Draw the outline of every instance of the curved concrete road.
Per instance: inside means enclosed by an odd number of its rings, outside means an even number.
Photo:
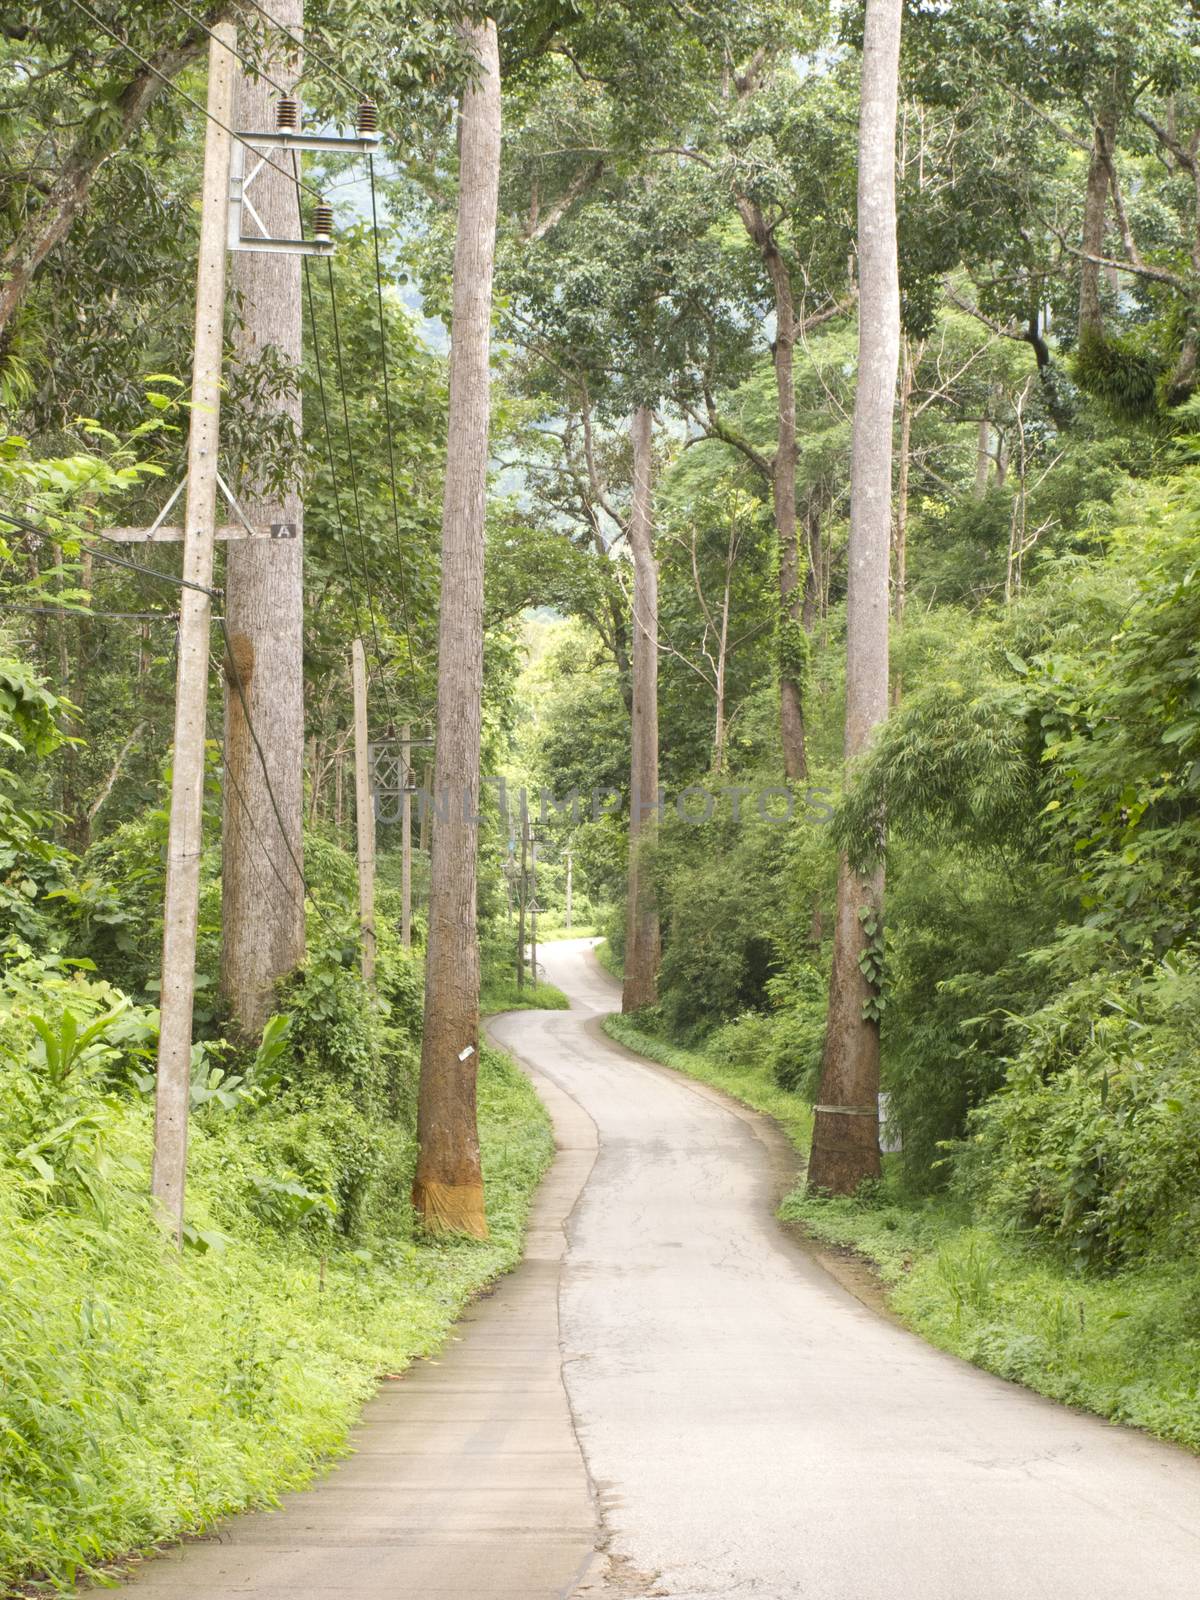
[[[941,1354],[855,1300],[788,1238],[772,1214],[791,1156],[774,1128],[714,1092],[630,1055],[604,1037],[597,1019],[620,999],[582,942],[544,947],[548,975],[572,996],[571,1012],[518,1012],[493,1021],[492,1035],[526,1063],[555,1120],[560,1154],[538,1197],[523,1266],[471,1310],[445,1354],[384,1385],[355,1435],[356,1454],[276,1513],[233,1518],[208,1538],[146,1564],[132,1588],[138,1600],[559,1600],[640,1595],[704,1600],[1184,1600],[1200,1594],[1200,1461],[1141,1436],[1065,1410]]]
[[[1200,1594],[1200,1463],[1182,1452],[1062,1408],[938,1352],[856,1301],[794,1245],[774,1220],[780,1142],[762,1121],[709,1090],[622,1052],[599,1031],[596,1016],[618,1004],[616,989],[579,944],[543,947],[549,977],[571,994],[573,1011],[512,1014],[492,1024],[499,1041],[584,1109],[598,1128],[599,1157],[570,1224],[560,1295],[564,1371],[579,1441],[598,1495],[610,1572],[592,1581],[595,1592],[668,1595],[674,1600],[1040,1600],[1180,1600]]]

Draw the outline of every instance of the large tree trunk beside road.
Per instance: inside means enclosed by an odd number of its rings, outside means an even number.
[[[451,334],[448,453],[442,528],[442,571],[439,622],[437,723],[428,943],[418,1122],[419,1157],[413,1192],[414,1205],[429,1232],[487,1237],[476,1111],[479,1034],[479,955],[476,934],[476,864],[483,674],[484,537],[490,413],[489,372],[492,286],[501,146],[500,70],[495,22],[488,20],[463,26],[467,44],[479,59],[480,71],[463,95],[460,117],[460,177]],[[436,809],[448,799],[445,816]]]
[[[650,859],[658,816],[658,573],[653,548],[652,479],[652,413],[641,406],[632,417],[633,489],[628,535],[634,563],[632,665],[631,770],[626,932],[622,1010],[633,1012],[656,1002],[661,943],[660,927]]]
[[[889,556],[891,520],[892,434],[900,343],[900,325],[895,196],[895,143],[902,0],[867,0],[860,117],[858,189],[858,248],[860,268],[859,362],[853,429],[847,637],[847,674],[844,755],[849,768],[866,750],[888,710]],[[829,1013],[808,1177],[809,1188],[847,1195],[881,1171],[878,1135],[879,1043],[879,964],[882,941],[883,866],[862,873],[844,858],[839,875]]]

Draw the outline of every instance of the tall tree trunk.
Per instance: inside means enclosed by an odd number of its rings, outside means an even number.
[[[777,399],[777,447],[771,463],[773,512],[779,549],[780,619],[780,657],[779,668],[780,722],[785,774],[790,781],[808,777],[803,701],[804,650],[801,629],[804,587],[800,572],[796,506],[797,447],[794,382],[794,354],[796,335],[795,305],[789,269],[759,206],[743,196],[736,201],[746,231],[759,249],[771,283],[776,325],[773,359]]]
[[[476,1084],[479,1038],[479,954],[476,936],[476,861],[483,670],[484,529],[490,419],[489,370],[491,302],[501,146],[501,91],[496,25],[488,20],[463,25],[466,45],[479,59],[480,71],[463,94],[460,116],[460,171],[451,332],[448,457],[444,496],[434,796],[450,798],[448,815],[433,826],[424,1019],[418,1121],[419,1154],[412,1200],[427,1230],[487,1237],[476,1115]]]
[[[989,415],[985,414],[979,419],[976,452],[976,466],[972,498],[977,501],[981,501],[986,497],[991,463],[991,424]]]
[[[809,499],[806,505],[803,522],[807,557],[807,572],[801,616],[802,625],[806,634],[811,637],[818,615],[823,613],[822,556],[821,537],[821,505],[815,497]]]
[[[41,265],[69,233],[77,217],[87,206],[97,174],[114,153],[127,144],[154,102],[167,89],[163,79],[170,79],[201,56],[207,43],[206,31],[196,24],[178,40],[157,48],[112,101],[113,115],[104,121],[102,137],[90,125],[67,154],[55,181],[36,210],[26,219],[0,259],[0,336],[19,307]],[[224,8],[208,8],[207,24],[211,27],[224,13]]]
[[[726,563],[718,639],[718,649],[714,682],[715,702],[714,750],[712,768],[714,775],[721,775],[724,769],[727,732],[726,693],[730,614],[731,610],[734,554],[731,550]]]
[[[859,361],[852,448],[847,645],[845,756],[849,765],[867,749],[888,708],[888,593],[893,425],[900,339],[895,189],[895,139],[902,0],[867,0],[862,70],[858,181],[858,255],[860,266]],[[874,975],[882,941],[883,865],[861,874],[843,857],[839,873],[829,1011],[808,1179],[813,1190],[852,1194],[865,1179],[878,1176],[879,994]]]
[[[907,540],[913,411],[912,399],[915,382],[915,370],[921,352],[914,353],[911,343],[906,340],[904,344],[901,371],[897,485],[894,530],[893,610],[897,622],[903,622],[907,595]]]
[[[1078,325],[1078,338],[1081,343],[1089,336],[1102,336],[1104,328],[1100,289],[1102,267],[1087,256],[1102,256],[1104,252],[1107,200],[1109,185],[1109,163],[1116,126],[1115,115],[1109,112],[1098,119],[1093,131],[1093,144],[1088,167],[1081,241],[1083,256],[1080,271],[1080,291]]]
[[[250,479],[243,502],[251,523],[293,525],[294,538],[232,541],[226,547],[226,619],[230,648],[226,666],[223,826],[221,988],[238,1034],[254,1040],[273,1009],[277,983],[303,961],[305,946],[303,860],[304,687],[303,682],[303,507],[299,490],[300,462],[297,458],[288,487],[278,499]],[[236,360],[247,369],[266,359],[281,361],[295,378],[276,390],[274,405],[300,437],[302,416],[299,377],[301,353],[300,259],[295,255],[242,252],[233,256],[232,278],[241,313],[233,335]],[[297,190],[288,176],[267,166],[254,183],[253,201],[268,230],[278,237],[297,232]],[[273,128],[276,93],[263,79],[241,73],[234,102],[236,128]],[[295,34],[303,28],[303,0],[268,0],[272,21]],[[302,66],[294,55],[270,62],[271,76],[290,86]]]
[[[658,820],[658,573],[653,548],[652,479],[652,414],[648,408],[639,406],[632,417],[633,487],[628,538],[634,560],[632,665],[631,772],[626,937],[622,1010],[629,1013],[656,1003],[661,936],[650,854]]]

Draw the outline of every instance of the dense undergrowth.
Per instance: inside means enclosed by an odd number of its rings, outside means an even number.
[[[0,844],[19,865],[0,881],[0,1589],[28,1580],[59,1588],[127,1553],[199,1529],[221,1514],[274,1499],[336,1453],[377,1378],[436,1348],[467,1298],[518,1260],[527,1205],[554,1148],[547,1119],[524,1076],[502,1053],[483,1051],[478,1098],[490,1241],[435,1244],[417,1235],[411,1203],[423,983],[419,958],[400,949],[393,891],[381,892],[376,991],[368,995],[358,970],[352,858],[318,829],[305,842],[313,900],[307,961],[278,990],[278,1010],[253,1048],[229,1037],[215,985],[221,891],[215,849],[203,861],[185,1245],[177,1254],[150,1211],[149,1195],[165,815],[154,805],[115,829],[78,859],[46,836],[33,848],[36,813],[6,799],[0,784]],[[60,742],[54,696],[14,667],[0,709],[9,740],[29,755]],[[544,988],[541,1003],[563,1003]]]
[[[517,1260],[528,1202],[553,1150],[546,1118],[524,1077],[505,1056],[485,1049],[480,1078],[480,1121],[491,1236],[489,1243],[433,1244],[414,1238],[408,1195],[415,1150],[409,1127],[362,1126],[351,1107],[296,1091],[273,1094],[269,1104],[209,1105],[196,1111],[191,1145],[188,1247],[179,1258],[167,1245],[146,1201],[152,1113],[145,1096],[113,1092],[113,1050],[90,1046],[61,1092],[57,1138],[30,1150],[14,1106],[29,1094],[29,1075],[9,1061],[0,1074],[0,1279],[0,1577],[10,1581],[39,1572],[56,1584],[121,1553],[200,1528],[214,1518],[304,1483],[322,1459],[337,1451],[376,1378],[435,1348],[468,1297]]]

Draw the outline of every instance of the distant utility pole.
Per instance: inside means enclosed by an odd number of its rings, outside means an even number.
[[[355,638],[352,645],[353,720],[357,851],[362,977],[369,990],[375,985],[376,937],[374,905],[375,851],[375,819],[369,764],[366,663],[362,639]]]
[[[572,875],[573,855],[572,848],[568,846],[565,853],[566,876],[565,883],[565,928],[568,933],[572,930]]]
[[[531,869],[530,898],[529,909],[531,935],[530,970],[532,987],[536,990],[538,984],[537,967],[537,919],[540,909],[537,900],[537,854],[540,840],[531,833],[530,853]]]
[[[174,731],[174,769],[170,808],[164,917],[152,1193],[178,1243],[182,1243],[183,1227],[200,870],[212,580],[213,576],[226,267],[226,214],[232,140],[228,131],[232,118],[235,30],[229,22],[216,23],[209,51],[208,105],[202,194],[182,570],[186,585],[181,592]]]
[[[529,824],[524,793],[522,798],[520,875],[518,881],[518,928],[517,951],[517,990],[524,989],[526,953],[526,907],[527,901]]]
[[[416,790],[411,752],[414,747],[434,745],[433,738],[413,738],[410,724],[403,725],[400,739],[396,739],[393,727],[390,723],[385,738],[367,746],[367,783],[373,802],[373,822],[391,825],[399,821],[401,825],[402,859],[402,885],[401,938],[404,948],[411,948],[412,894],[412,797]],[[365,687],[365,658],[362,669],[362,681]]]
[[[411,949],[412,894],[412,815],[413,767],[410,756],[411,738],[411,725],[406,723],[402,728],[402,809],[401,822],[402,868],[401,880],[402,898],[401,941],[403,949]]]

